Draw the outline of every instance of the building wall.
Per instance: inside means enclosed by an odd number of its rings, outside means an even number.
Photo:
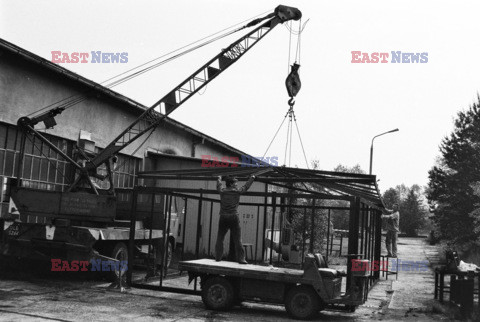
[[[45,130],[43,123],[36,126],[37,129],[54,139],[56,143],[70,155],[74,144],[78,140],[80,131],[90,132],[97,149],[102,149],[140,115],[140,109],[100,92],[93,92],[80,80],[72,80],[41,65],[24,59],[21,55],[0,49],[0,203],[0,216],[8,210],[8,182],[14,175],[13,167],[18,160],[19,140],[16,123],[20,117],[28,116],[43,108],[68,97],[76,96],[83,97],[83,101],[66,110],[55,118],[57,123],[54,129]],[[141,138],[123,150],[120,160],[126,164],[118,171],[122,173],[117,177],[115,185],[119,187],[132,187],[133,182],[130,177],[135,176],[138,170],[149,169],[149,160],[145,161],[146,149],[178,155],[200,157],[203,153],[218,156],[239,156],[222,144],[206,140],[204,136],[173,121],[168,121],[160,125],[139,150],[138,148],[146,136]],[[53,175],[45,155],[56,163],[63,162],[62,158],[44,145],[40,145],[40,149],[32,148],[27,141],[28,155],[23,171],[23,178],[31,180],[35,188],[48,189],[58,189],[66,183],[59,182]],[[68,166],[63,165],[60,170],[66,172]]]
[[[25,61],[4,51],[0,60],[0,121],[15,124],[20,117],[26,116],[64,98],[83,94],[88,89],[81,84],[67,79],[37,64]],[[139,114],[138,110],[124,103],[118,102],[104,94],[89,94],[86,100],[66,110],[55,118],[58,125],[54,128],[46,132],[66,139],[77,141],[81,129],[82,130],[92,133],[92,139],[98,147],[103,148],[117,135],[123,131]],[[232,155],[226,149],[208,142],[204,142],[193,134],[168,123],[160,125],[144,146],[163,151],[172,149],[177,155],[192,156],[192,146],[196,144],[196,157],[202,154],[221,155]],[[130,155],[144,139],[140,138],[137,142],[126,148],[123,152]],[[143,149],[140,149],[134,156],[143,157]],[[37,128],[42,128],[44,124],[39,124]]]

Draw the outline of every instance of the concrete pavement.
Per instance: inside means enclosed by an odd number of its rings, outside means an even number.
[[[227,312],[213,312],[205,309],[200,297],[138,289],[130,289],[123,293],[107,289],[108,284],[100,281],[46,278],[36,278],[25,275],[16,277],[0,278],[0,321],[83,321],[87,320],[108,321],[270,321],[290,321],[283,307],[251,303],[246,303]],[[327,311],[320,312],[318,320],[327,321],[352,321],[381,320],[386,321],[409,320],[424,321],[451,320],[444,315],[434,312],[435,302],[433,298],[434,277],[431,267],[426,271],[413,270],[409,267],[403,267],[396,280],[394,275],[387,280],[383,277],[370,291],[368,301],[354,313]],[[416,238],[400,238],[399,243],[399,260],[404,261],[422,261],[427,260],[434,264],[439,262],[440,256],[436,247],[428,245],[424,239]]]
[[[389,276],[387,281],[385,277],[380,279],[370,292],[368,300],[364,305],[358,308],[356,313],[358,320],[401,320],[428,321],[447,320],[451,321],[451,318],[443,314],[439,313],[439,305],[434,299],[434,274],[432,266],[439,265],[442,257],[437,246],[430,246],[424,238],[400,238],[398,244],[398,255],[399,267],[398,278],[394,275]],[[390,269],[392,269],[392,260],[390,260]],[[429,266],[425,268],[424,263],[428,263]],[[384,255],[387,252],[383,250]]]

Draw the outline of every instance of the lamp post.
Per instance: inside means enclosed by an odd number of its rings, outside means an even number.
[[[375,138],[386,134],[396,132],[400,130],[397,128],[392,130],[391,130],[377,135],[372,138],[370,152],[370,158],[369,173],[371,176],[372,172],[372,167],[373,149],[373,143]]]

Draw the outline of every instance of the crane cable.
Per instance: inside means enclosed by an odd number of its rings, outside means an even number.
[[[177,54],[167,58],[153,65],[144,68],[131,74],[125,76],[110,83],[103,85],[108,88],[112,88],[123,83],[139,76],[162,65],[172,61],[200,48],[205,46],[218,40],[226,37],[242,29],[241,27],[240,29],[234,30],[221,35],[204,42],[194,47],[185,50]],[[80,94],[78,98],[66,103],[65,105],[61,106],[66,109],[71,107],[87,99],[85,95]],[[161,56],[156,59],[157,60],[178,51],[178,50],[169,53]],[[118,78],[115,76],[106,81],[100,83],[103,84],[113,79]],[[192,44],[181,47],[183,48],[187,47]],[[137,67],[146,65],[143,64]],[[133,70],[138,69],[134,68]]]
[[[284,164],[287,165],[287,151],[288,153],[289,141],[290,143],[290,151],[291,149],[291,114],[290,109],[287,113],[287,114],[289,117],[289,121],[287,125],[287,134],[285,150],[284,160]],[[291,158],[291,152],[290,154],[290,160]],[[289,167],[291,165],[289,164],[288,164]]]
[[[301,41],[301,37],[302,33],[300,31],[301,27],[300,29],[301,24],[301,20],[300,18],[299,27],[299,32],[297,36],[297,41],[296,54],[295,59],[296,63],[298,61],[299,66],[300,64],[300,55]],[[298,60],[297,58],[298,56]]]
[[[246,25],[224,33],[214,38],[210,38],[222,32],[229,30],[254,19],[260,16],[263,16],[270,11],[266,11],[251,18],[242,21],[198,40],[194,42],[190,43],[168,53],[162,55],[110,78],[100,83],[100,85],[104,84],[117,78],[140,68],[160,59],[168,56],[181,50],[189,47],[206,39],[208,40],[195,46],[185,50],[173,56],[167,58],[151,66],[148,66],[132,74],[127,75],[108,84],[104,85],[104,87],[111,88],[125,82],[175,59],[218,40],[227,37],[232,34],[244,29],[248,27]],[[29,117],[40,112],[56,105],[61,108],[67,109],[84,101],[89,97],[86,96],[98,86],[94,86],[94,88],[85,91],[79,94],[70,96],[48,105],[27,115]],[[148,140],[155,130],[154,127],[138,147],[129,155],[134,155]],[[121,164],[117,164],[112,171],[116,171],[122,168],[126,164],[127,160],[124,160]]]
[[[288,115],[288,111],[285,115],[283,120],[277,130],[266,150],[262,157],[262,161],[264,159],[270,148],[275,139],[284,123]]]
[[[129,75],[123,77],[104,86],[108,88],[112,88],[125,82],[141,75],[164,64],[165,64],[178,58],[193,51],[209,44],[220,39],[229,36],[237,31],[232,31],[223,35],[212,39],[199,45],[195,46],[159,62],[151,66],[146,67],[136,72]],[[58,106],[67,109],[78,104],[88,98],[85,94],[79,94],[77,98],[73,98],[71,101],[67,102],[63,105]],[[117,78],[114,77],[110,79]],[[168,53],[171,54],[172,52]]]
[[[201,44],[196,46],[158,63],[152,66],[146,68],[137,72],[135,76],[130,75],[108,85],[107,86],[111,88],[122,83],[140,75],[150,70],[166,63],[186,54],[206,45],[235,33],[248,27],[250,27],[249,25],[245,25],[241,27],[209,40]],[[243,21],[209,36],[202,38],[200,41],[208,38],[223,31],[230,29],[238,25],[246,22],[256,18],[256,17],[265,15],[266,12],[254,16],[255,17],[251,18]],[[156,129],[156,127],[154,127],[143,141],[130,155],[134,155],[147,141]],[[127,160],[125,160],[122,164],[115,167],[114,171],[120,168],[125,164]],[[180,48],[175,51],[170,52],[172,53],[187,47],[192,44],[190,44]],[[168,54],[161,56],[162,58]],[[202,94],[206,91],[206,87],[204,91]],[[132,69],[131,70],[138,68],[138,67]],[[116,78],[114,77],[109,80]],[[143,66],[149,62],[142,65]],[[197,42],[191,43],[193,44]]]
[[[294,35],[298,35],[303,32],[304,29],[306,24],[308,23],[310,19],[306,19],[308,20],[303,24],[299,30],[300,31],[297,31],[293,30],[291,24],[289,28],[288,24],[285,24],[286,29],[292,34]]]
[[[309,19],[307,19],[307,20],[302,26],[301,19],[299,23],[298,40],[297,45],[298,61],[300,65],[301,51],[301,36],[306,25],[309,21]],[[305,150],[302,139],[300,133],[298,124],[296,118],[296,114],[292,113],[295,125],[299,139],[304,157],[306,164],[308,170],[309,166]]]
[[[287,69],[287,76],[290,72],[290,68],[291,52],[292,32],[289,32],[289,37],[288,52]],[[292,21],[290,21],[290,29],[288,27],[286,23],[285,25],[287,29],[288,30],[289,30],[291,29],[292,25]]]
[[[123,77],[103,86],[108,88],[112,88],[122,83],[139,76],[142,74],[193,51],[220,39],[224,38],[234,33],[247,28],[247,25],[234,29],[202,43],[196,46],[179,53],[169,58],[167,58],[151,66],[146,67],[141,70],[129,75]],[[151,60],[105,80],[98,85],[102,85],[124,75],[140,68],[153,62],[191,46],[225,31],[229,30],[254,19],[260,16],[262,16],[271,11],[270,9],[249,19],[244,20],[198,40],[183,46],[166,54],[162,55]],[[57,101],[27,115],[29,117],[51,107],[57,105],[66,109],[79,103],[87,99],[86,95],[95,89],[96,86],[92,89],[87,90],[82,93],[70,96]]]
[[[290,97],[289,103],[289,109],[285,115],[280,125],[269,144],[262,158],[263,159],[268,152],[270,148],[277,136],[288,115],[289,121],[287,127],[287,136],[284,155],[284,164],[287,165],[287,159],[288,161],[288,166],[291,167],[291,162],[293,135],[293,123],[295,123],[295,127],[300,141],[301,146],[307,169],[309,169],[308,161],[298,125],[293,107],[295,103],[294,98],[300,89],[301,85],[300,79],[298,75],[298,71],[301,53],[301,35],[309,19],[303,25],[300,19],[298,31],[294,31],[292,27],[292,22],[289,24],[284,24],[289,32],[288,61],[287,60],[288,75],[286,81],[287,90]],[[292,66],[291,63],[292,34],[297,36],[297,40],[295,52],[295,61]]]
[[[297,123],[295,114],[293,114],[295,124],[297,131],[297,132],[300,142],[304,157],[307,167],[308,170],[309,168],[309,167],[306,154],[303,143],[300,133],[299,128]]]

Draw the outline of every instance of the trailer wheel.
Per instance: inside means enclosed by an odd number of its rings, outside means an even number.
[[[206,280],[202,287],[202,299],[205,305],[208,309],[219,310],[225,310],[229,309],[233,306],[234,298],[234,290],[232,284],[226,279],[222,277],[213,277]]]
[[[294,318],[299,319],[305,320],[310,319],[316,316],[320,309],[320,301],[318,296],[311,287],[303,285],[301,286],[296,286],[290,289],[287,294],[285,298],[285,307],[288,314]]]
[[[121,242],[118,242],[113,249],[111,257],[120,261],[128,262],[128,249],[125,243]],[[111,278],[115,280],[116,281],[119,277],[120,276],[122,277],[122,281],[125,281],[126,275],[126,271],[121,269],[123,265],[120,265],[119,269],[114,269],[111,273]]]

